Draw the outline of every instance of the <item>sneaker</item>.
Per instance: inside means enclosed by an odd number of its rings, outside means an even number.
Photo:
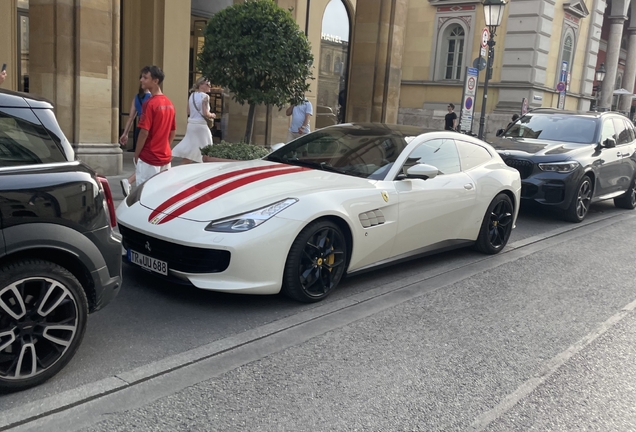
[[[120,183],[124,197],[126,197],[130,194],[131,190],[131,186],[128,180],[127,179],[124,179],[120,180]]]

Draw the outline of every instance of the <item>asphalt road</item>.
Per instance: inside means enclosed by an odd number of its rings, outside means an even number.
[[[559,379],[576,386],[577,370],[593,363],[633,378],[635,370],[604,363],[604,349],[634,363],[634,346],[612,342],[629,338],[636,330],[632,313],[575,354],[582,359],[553,370],[540,385],[528,385],[553,360],[586,337],[636,298],[633,259],[636,215],[605,203],[594,206],[584,225],[571,225],[542,212],[525,209],[506,253],[490,258],[466,249],[414,261],[347,279],[329,299],[316,305],[301,305],[281,296],[257,297],[226,295],[166,284],[127,266],[124,271],[125,283],[118,298],[107,308],[91,317],[83,344],[73,361],[55,378],[36,389],[0,398],[0,426],[11,423],[11,415],[28,407],[33,413],[59,396],[82,389],[90,397],[94,382],[106,387],[112,377],[137,384],[64,413],[58,430],[72,430],[62,419],[73,419],[73,429],[95,422],[95,404],[109,412],[130,411],[109,416],[90,430],[133,430],[129,425],[139,425],[138,430],[459,430],[469,427],[493,430],[527,429],[527,425],[541,425],[537,430],[562,430],[550,421],[551,409],[541,416],[531,401],[537,391],[548,391],[539,401],[567,399],[575,413],[578,405]],[[608,372],[606,391],[623,392],[623,405],[617,401],[616,411],[636,405],[634,388]],[[210,359],[186,366],[188,353],[194,358],[206,357],[195,351],[215,344]],[[152,378],[155,371],[167,371],[172,360],[176,371]]]

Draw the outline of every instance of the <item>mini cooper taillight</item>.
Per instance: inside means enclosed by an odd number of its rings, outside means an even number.
[[[109,183],[107,178],[98,175],[97,177],[100,187],[104,193],[104,202],[103,202],[109,222],[110,226],[114,228],[117,225],[115,207]]]

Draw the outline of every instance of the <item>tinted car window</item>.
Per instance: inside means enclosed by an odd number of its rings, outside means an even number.
[[[614,118],[613,120],[616,134],[617,138],[616,143],[617,145],[626,144],[631,141],[629,131],[626,127],[625,123],[622,119],[618,118]]]
[[[272,153],[264,159],[294,165],[314,167],[318,169],[330,170],[353,176],[374,179],[383,179],[389,169],[406,146],[406,141],[410,136],[381,127],[375,128],[360,128],[334,127],[319,130],[299,138]]]
[[[460,164],[458,152],[454,140],[450,139],[435,139],[423,143],[414,150],[409,156],[409,163],[416,163],[432,165],[438,169],[440,175],[460,172]]]
[[[61,162],[67,161],[66,156],[52,139],[30,109],[17,109],[5,108],[0,111],[0,167]]]
[[[456,144],[458,148],[460,156],[462,170],[468,170],[491,160],[492,156],[485,148],[474,144],[456,140]]]
[[[586,117],[569,115],[549,114],[527,114],[520,119],[505,132],[504,137],[538,139],[553,141],[559,141],[586,144],[595,142],[597,123],[595,119]]]
[[[616,141],[616,133],[614,125],[612,119],[605,119],[603,122],[602,130],[601,135],[601,143],[604,143],[607,139],[611,139]]]

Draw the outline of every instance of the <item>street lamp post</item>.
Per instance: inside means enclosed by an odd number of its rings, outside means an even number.
[[[595,72],[595,77],[597,84],[597,85],[595,89],[595,111],[598,111],[599,105],[599,101],[600,91],[602,86],[602,82],[604,81],[606,73],[606,70],[603,62]]]
[[[488,49],[486,75],[484,83],[483,96],[478,137],[479,139],[483,139],[484,135],[484,131],[488,88],[489,80],[492,74],[492,70],[494,58],[494,49],[495,43],[494,38],[496,34],[496,30],[501,24],[503,17],[504,8],[506,4],[506,0],[484,0],[483,4],[485,23],[489,30],[490,36],[487,43]]]

